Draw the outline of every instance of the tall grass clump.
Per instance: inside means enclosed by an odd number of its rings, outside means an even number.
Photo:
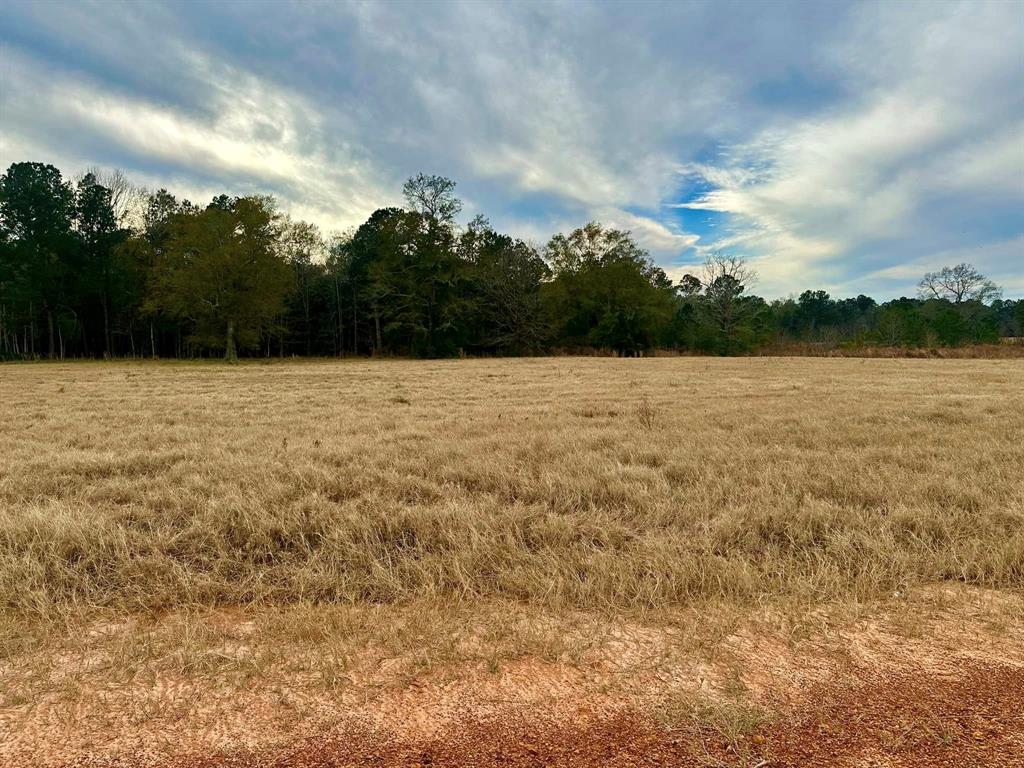
[[[152,613],[187,606],[302,603],[395,603],[435,597],[444,600],[511,599],[552,608],[648,609],[716,599],[751,601],[781,594],[807,600],[868,599],[924,582],[951,581],[1018,590],[1024,583],[1024,369],[1020,361],[702,359],[664,358],[645,360],[582,359],[253,365],[20,366],[2,371],[0,409],[0,593],[6,613],[43,618],[95,607]],[[641,381],[646,393],[633,413],[626,407]]]

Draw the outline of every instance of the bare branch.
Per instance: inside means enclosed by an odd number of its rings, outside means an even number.
[[[992,281],[988,279],[969,263],[961,263],[952,267],[946,266],[936,272],[925,273],[918,286],[918,296],[924,299],[944,299],[956,304],[971,300],[987,302],[997,299],[1001,296],[1001,289]]]

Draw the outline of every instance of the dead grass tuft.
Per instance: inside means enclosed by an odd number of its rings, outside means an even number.
[[[52,622],[83,609],[156,614],[188,607],[300,604],[389,604],[423,600],[512,600],[553,609],[648,610],[719,599],[756,602],[771,594],[813,601],[873,599],[923,583],[953,581],[993,588],[1019,588],[1024,581],[1024,484],[1015,468],[1024,466],[1024,368],[1016,361],[841,360],[665,358],[633,360],[563,359],[534,360],[307,363],[264,365],[19,365],[0,368],[0,591],[7,616]],[[621,411],[641,384],[645,393],[634,411],[639,430],[624,429]]]

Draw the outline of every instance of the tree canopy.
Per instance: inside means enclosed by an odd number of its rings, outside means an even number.
[[[53,165],[14,162],[0,178],[0,358],[134,356],[343,355],[453,356],[596,350],[632,355],[663,349],[734,355],[785,343],[950,346],[1024,335],[1024,301],[1003,300],[998,287],[970,264],[947,266],[923,276],[917,296],[880,303],[865,295],[835,300],[824,290],[809,289],[792,298],[767,302],[755,294],[757,275],[748,262],[736,253],[715,253],[674,282],[629,232],[592,222],[537,245],[495,230],[482,215],[462,225],[455,182],[442,176],[418,174],[403,186],[407,206],[376,209],[355,231],[324,236],[314,225],[283,216],[271,197],[219,195],[202,207],[162,189],[149,193],[133,185],[122,172],[88,171],[72,184]]]

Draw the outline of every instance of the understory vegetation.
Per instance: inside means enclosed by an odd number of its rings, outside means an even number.
[[[1019,361],[982,361],[665,358],[641,361],[582,358],[512,360],[250,363],[238,368],[200,363],[49,364],[6,367],[0,374],[0,590],[7,615],[43,619],[96,608],[145,613],[185,607],[336,603],[357,605],[505,600],[554,609],[655,609],[718,600],[749,604],[777,595],[810,604],[884,597],[936,580],[1018,590],[1024,583],[1024,372]]]
[[[837,300],[821,289],[769,302],[755,295],[755,271],[736,253],[715,253],[674,282],[627,233],[593,222],[539,245],[497,232],[482,215],[462,226],[455,220],[462,208],[451,179],[420,174],[404,185],[405,207],[379,208],[356,230],[325,237],[315,226],[280,214],[272,197],[219,195],[203,207],[161,189],[150,194],[132,185],[122,174],[91,172],[70,184],[53,165],[13,163],[0,178],[0,359],[95,357],[321,356],[370,355],[433,357],[521,355],[555,352],[613,352],[629,356],[660,349],[703,354],[741,354],[803,345],[813,349],[884,347],[947,348],[1024,336],[1024,301],[1002,300],[998,287],[967,263],[924,275],[917,296],[880,303],[865,295]]]

